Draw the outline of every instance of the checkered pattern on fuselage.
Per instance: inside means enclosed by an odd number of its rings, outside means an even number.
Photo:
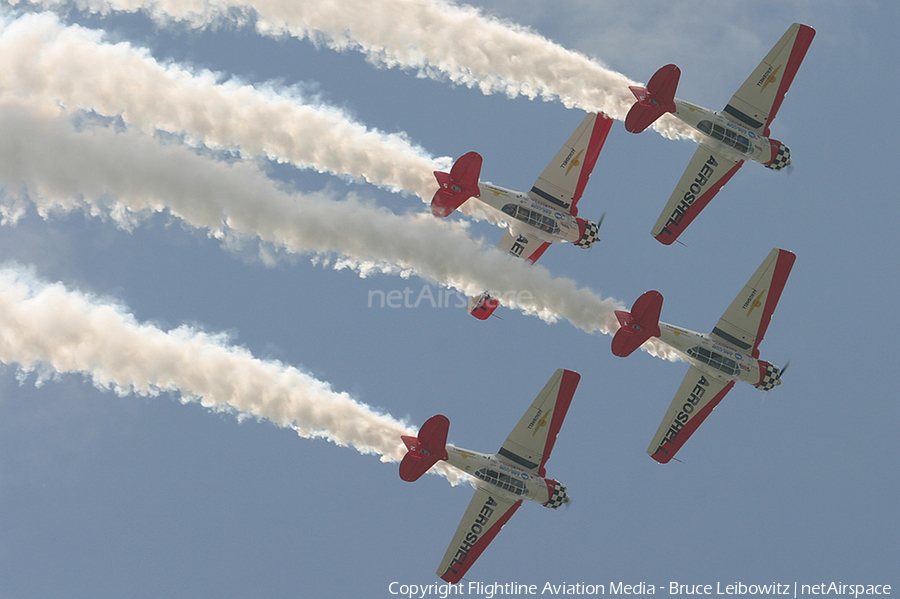
[[[770,164],[766,165],[769,169],[777,171],[781,170],[791,163],[789,148],[785,144],[780,144],[775,157]]]
[[[566,502],[567,498],[566,486],[564,484],[556,481],[553,493],[548,501],[544,505],[551,509],[557,509]]]
[[[757,388],[764,391],[768,391],[774,388],[778,384],[780,372],[779,368],[769,364],[761,381],[757,386]]]
[[[599,226],[595,223],[587,220],[584,232],[581,239],[576,244],[577,247],[588,248],[596,242],[599,241]]]

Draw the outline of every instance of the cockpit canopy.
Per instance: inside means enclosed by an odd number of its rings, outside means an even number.
[[[557,221],[552,218],[514,203],[510,203],[503,206],[502,211],[506,214],[531,226],[552,235],[557,235],[559,232],[559,226]]]
[[[499,488],[517,495],[523,495],[527,494],[527,489],[524,481],[501,472],[487,468],[482,468],[474,473],[474,476]]]
[[[689,356],[722,372],[730,376],[736,377],[741,372],[737,362],[725,356],[699,346],[696,346],[687,350]]]
[[[743,154],[747,154],[752,151],[752,147],[751,143],[747,137],[740,135],[733,131],[725,128],[708,120],[703,120],[698,123],[697,128],[704,133],[721,142],[728,146],[732,147]]]

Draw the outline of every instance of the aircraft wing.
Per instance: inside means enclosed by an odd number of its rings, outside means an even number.
[[[499,250],[512,256],[522,258],[531,263],[535,263],[551,244],[541,240],[537,237],[529,233],[519,234],[514,234],[508,226],[498,246]],[[489,318],[499,305],[499,301],[492,296],[486,291],[479,296],[469,298],[467,305],[467,311],[479,320],[485,320]]]
[[[758,345],[762,340],[796,258],[790,251],[774,248],[769,254],[719,320],[711,334],[742,351],[749,351],[753,357],[758,357]]]
[[[553,204],[573,215],[577,214],[576,206],[581,197],[612,124],[613,120],[602,113],[589,113],[540,176],[529,193]]]
[[[498,454],[521,468],[535,473],[543,477],[545,473],[544,465],[549,457],[577,386],[580,380],[580,374],[568,370],[558,369],[551,378],[504,442]]]
[[[709,376],[692,364],[689,369],[646,452],[655,460],[661,463],[667,463],[713,410],[734,385],[734,381],[724,382],[717,378]]]
[[[457,584],[522,503],[522,499],[514,502],[502,496],[490,493],[478,487],[471,501],[437,571],[438,575],[448,583]]]
[[[498,250],[523,259],[532,263],[536,262],[544,252],[551,244],[550,242],[544,242],[537,237],[528,233],[521,234],[513,233],[511,228],[508,226],[498,245]]]
[[[669,200],[650,233],[660,242],[667,245],[675,241],[680,234],[696,217],[743,164],[743,160],[736,160],[723,154],[719,148],[701,142]]]
[[[781,38],[726,105],[724,112],[741,121],[750,129],[768,137],[769,124],[774,118],[798,70],[815,35],[815,30],[805,25],[794,23]]]

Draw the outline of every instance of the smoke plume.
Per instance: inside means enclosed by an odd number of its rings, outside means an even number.
[[[32,202],[41,215],[78,210],[115,219],[123,226],[135,226],[143,215],[164,211],[219,238],[230,235],[258,239],[292,253],[337,253],[362,270],[411,273],[471,296],[486,290],[529,291],[533,298],[516,305],[511,297],[508,305],[551,321],[563,318],[587,332],[613,333],[618,327],[613,311],[622,307],[618,302],[600,297],[569,279],[553,277],[539,265],[531,266],[471,240],[461,226],[438,220],[427,214],[398,215],[351,198],[338,201],[327,193],[305,194],[285,192],[249,162],[224,163],[199,155],[180,145],[164,145],[137,132],[89,125],[78,131],[56,106],[24,107],[9,103],[0,106],[0,181],[8,190],[0,215],[7,224],[15,221]],[[675,357],[664,345],[648,342],[648,351],[663,357]],[[11,193],[24,188],[28,193]]]
[[[179,21],[200,29],[224,22],[242,25],[253,23],[260,34],[273,36],[290,35],[338,50],[355,50],[364,53],[371,62],[381,66],[416,70],[420,75],[477,88],[486,94],[497,93],[556,101],[588,111],[602,111],[614,118],[623,119],[634,99],[627,87],[635,82],[580,53],[569,50],[522,26],[485,15],[476,8],[435,0],[299,0],[288,2],[277,0],[76,0],[75,5],[81,10],[103,14],[115,11],[144,12],[159,22]],[[690,127],[667,115],[652,126],[667,137],[692,136]],[[12,4],[54,7],[65,4],[59,0],[37,0]]]
[[[277,425],[294,429],[303,438],[323,438],[340,446],[351,446],[361,453],[379,455],[383,462],[398,462],[406,452],[399,435],[416,433],[410,426],[368,406],[293,367],[274,361],[266,361],[253,357],[246,349],[228,344],[224,337],[182,326],[168,331],[138,321],[121,306],[83,293],[68,290],[62,285],[43,282],[22,268],[8,263],[0,268],[0,362],[18,366],[21,370],[84,375],[97,387],[124,395],[130,393],[148,396],[169,392],[178,394],[183,401],[196,401],[209,409],[265,419]],[[454,484],[462,479],[460,474],[440,463],[433,469]]]

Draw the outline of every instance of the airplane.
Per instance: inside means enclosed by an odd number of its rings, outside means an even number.
[[[663,298],[658,291],[648,291],[638,298],[630,312],[615,311],[621,326],[612,340],[612,353],[624,358],[653,336],[686,355],[691,364],[646,453],[660,463],[668,463],[688,439],[738,381],[745,381],[764,391],[768,391],[779,385],[785,369],[759,359],[759,345],[763,338],[795,260],[795,254],[775,247],[769,254],[708,335],[697,333],[659,321]]]
[[[475,198],[501,212],[508,220],[508,226],[498,246],[499,250],[532,263],[536,262],[550,245],[557,242],[570,242],[581,248],[588,248],[598,240],[599,224],[578,217],[577,206],[612,124],[613,120],[602,113],[589,113],[546,168],[529,192],[519,192],[479,181],[483,158],[476,152],[470,152],[457,159],[449,173],[438,171],[433,172],[440,187],[432,198],[431,209],[435,217],[443,218],[448,216],[470,198]],[[500,304],[487,291],[469,300],[466,310],[480,320],[486,320]]]
[[[779,171],[791,164],[790,150],[785,144],[769,137],[771,125],[815,35],[815,30],[795,22],[781,38],[735,94],[721,112],[715,112],[673,97],[681,74],[673,63],[660,68],[649,81],[647,87],[629,86],[637,100],[626,115],[625,126],[629,132],[640,133],[665,113],[670,113],[702,133],[704,137],[651,232],[656,239],[666,245],[672,244],[685,229],[748,159],[761,163],[771,170]]]
[[[413,483],[440,460],[472,476],[476,491],[436,572],[442,579],[452,584],[457,584],[525,500],[534,501],[554,510],[569,502],[566,485],[546,477],[545,467],[580,379],[580,374],[559,368],[551,378],[504,442],[498,453],[491,455],[446,445],[449,421],[444,415],[436,415],[426,421],[416,436],[401,436],[408,450],[399,467],[400,479]]]

